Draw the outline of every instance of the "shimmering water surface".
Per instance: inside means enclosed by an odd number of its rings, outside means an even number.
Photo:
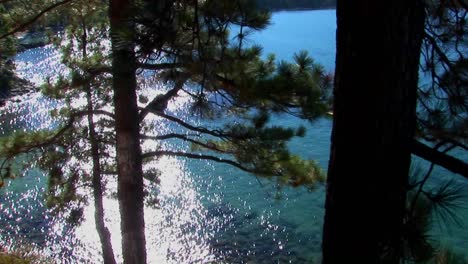
[[[228,166],[209,162],[167,158],[162,158],[155,165],[162,171],[160,187],[156,190],[160,203],[158,208],[146,208],[148,258],[151,263],[308,263],[319,257],[324,208],[324,186],[319,187],[315,192],[309,192],[301,188],[284,188],[279,192],[273,183],[255,178]],[[37,170],[29,170],[16,180],[8,182],[8,186],[0,190],[0,239],[6,244],[21,241],[41,249],[43,254],[51,256],[60,263],[100,263],[100,244],[95,230],[93,217],[94,209],[90,206],[85,208],[85,220],[81,226],[74,228],[49,215],[42,199],[46,178]],[[305,49],[329,71],[333,71],[335,48],[335,10],[316,11],[278,12],[273,15],[273,25],[263,32],[250,36],[249,42],[261,44],[264,48],[264,53],[275,53],[278,59],[290,60],[294,52]],[[10,103],[1,113],[1,134],[7,134],[14,130],[29,130],[49,127],[54,125],[47,116],[47,107],[54,103],[43,100],[38,94],[23,98],[22,103]],[[326,169],[328,159],[331,119],[322,119],[309,123],[287,116],[274,117],[273,122],[288,126],[306,125],[308,132],[307,137],[293,140],[290,145],[292,151],[306,158],[316,159]],[[38,84],[48,75],[64,72],[57,64],[60,56],[50,48],[39,48],[27,51],[17,56],[18,73]],[[113,245],[119,260],[121,256],[117,201],[109,195],[105,200],[106,220],[112,234]],[[468,233],[462,228],[455,228],[456,236],[450,236],[449,242],[459,249],[468,248]],[[182,97],[171,110],[175,115],[184,111],[185,102]],[[109,179],[109,190],[115,185],[115,180]],[[171,144],[175,148],[185,148],[188,146]],[[165,123],[155,119],[162,128]]]

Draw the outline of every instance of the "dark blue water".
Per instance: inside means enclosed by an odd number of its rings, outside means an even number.
[[[273,14],[272,25],[264,31],[257,33],[250,37],[250,42],[259,44],[263,46],[265,54],[270,53],[274,53],[279,60],[291,60],[293,54],[300,50],[308,50],[315,60],[324,66],[328,70],[333,71],[335,60],[335,37],[336,25],[335,10],[318,10],[316,11],[289,11],[277,12]]]
[[[164,158],[153,164],[162,171],[160,187],[157,191],[160,202],[160,209],[146,208],[148,255],[150,263],[207,263],[211,261],[226,263],[309,263],[320,258],[321,231],[324,211],[324,186],[318,186],[316,190],[311,192],[302,188],[278,187],[274,182],[259,179],[229,166],[203,161]],[[74,229],[52,217],[43,204],[41,197],[45,180],[39,172],[26,172],[23,177],[9,183],[8,187],[0,190],[0,241],[23,239],[24,243],[36,244],[47,255],[62,259],[64,263],[100,263],[98,239],[93,224],[93,207],[85,207],[85,220],[83,225]],[[263,45],[265,54],[275,53],[278,60],[290,60],[295,52],[305,49],[329,71],[333,71],[335,51],[335,11],[331,10],[279,12],[273,14],[272,25],[265,31],[248,36],[249,43]],[[325,171],[328,163],[331,125],[331,119],[322,118],[310,123],[285,115],[273,117],[272,123],[287,126],[305,125],[308,131],[306,137],[293,140],[290,144],[291,151],[305,158],[317,160]],[[63,72],[57,64],[57,55],[50,50],[32,49],[18,56],[18,68],[26,76],[33,76],[38,83],[44,75],[37,65],[41,65],[48,71]],[[105,201],[107,222],[111,230],[114,247],[120,258],[120,240],[117,202],[109,196]],[[451,236],[435,232],[435,239],[461,250],[468,248],[468,233],[463,227],[453,227]],[[8,130],[21,129],[27,121],[45,117],[26,116],[2,122],[2,133]],[[36,109],[39,104],[36,97],[18,106],[11,105],[7,108],[11,113],[21,109]],[[184,98],[176,101],[172,111],[176,114],[184,114]],[[171,142],[171,147],[184,149],[188,146]],[[162,131],[167,125],[159,120],[154,120]],[[451,177],[450,173],[439,169],[437,173]],[[465,223],[468,215],[465,209],[462,214]],[[115,180],[109,179],[109,185],[115,184]]]

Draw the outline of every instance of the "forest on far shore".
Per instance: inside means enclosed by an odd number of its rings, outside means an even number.
[[[260,8],[273,10],[290,9],[313,9],[330,8],[334,8],[336,5],[336,0],[257,0],[258,5]]]

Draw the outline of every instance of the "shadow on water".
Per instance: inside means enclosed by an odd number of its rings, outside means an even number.
[[[226,219],[226,216],[230,216],[220,227],[221,232],[215,233],[214,238],[209,242],[215,255],[217,255],[220,260],[229,263],[272,263],[272,261],[276,263],[307,263],[311,261],[312,257],[308,260],[305,256],[298,248],[300,243],[310,244],[312,237],[306,234],[299,234],[295,232],[298,225],[282,219],[276,224],[268,223],[261,214],[254,212],[239,213],[230,208],[228,205],[214,207],[208,212],[213,212],[207,217],[220,217]],[[320,242],[316,241],[315,248],[308,248],[309,251],[320,252]]]

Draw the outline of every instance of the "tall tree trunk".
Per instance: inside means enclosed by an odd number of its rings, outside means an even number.
[[[92,160],[93,165],[92,174],[92,179],[95,213],[95,222],[97,231],[99,235],[103,257],[104,264],[115,264],[116,262],[114,256],[111,240],[111,235],[108,229],[105,225],[104,217],[103,196],[103,191],[101,175],[99,145],[93,119],[93,111],[91,91],[88,86],[87,92],[88,116],[89,135],[90,139]]]
[[[92,164],[92,179],[93,193],[95,212],[95,221],[96,227],[100,240],[104,264],[114,264],[116,263],[111,241],[111,235],[108,229],[105,225],[104,216],[103,195],[102,176],[100,164],[101,158],[99,151],[99,143],[93,118],[93,110],[94,111],[92,94],[90,85],[86,84],[85,88],[86,94],[88,115],[87,116],[89,131],[89,139],[91,148]],[[82,26],[83,33],[82,38],[82,53],[83,59],[87,59],[87,47],[88,39],[85,21],[83,21]]]
[[[144,216],[142,162],[140,142],[139,123],[136,93],[136,62],[133,39],[134,33],[134,25],[132,21],[133,1],[129,0],[110,0],[110,27],[112,46],[112,66],[114,97],[116,132],[116,145],[118,180],[118,198],[120,207],[123,257],[126,264],[146,264],[146,256]]]
[[[334,98],[334,115],[331,152],[328,174],[325,217],[323,239],[323,263],[343,263],[344,260],[362,263],[399,263],[402,252],[402,237],[409,169],[411,161],[411,146],[413,139],[416,121],[416,96],[420,53],[424,24],[424,9],[421,1],[415,0],[376,1],[370,0],[337,0],[337,53]]]

